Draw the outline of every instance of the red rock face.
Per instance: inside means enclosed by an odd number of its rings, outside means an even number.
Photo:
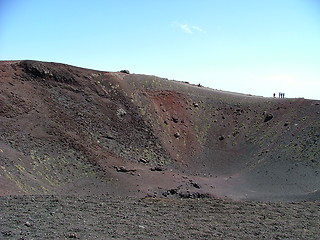
[[[129,196],[206,197],[210,196],[229,197],[236,199],[252,198],[265,200],[286,199],[318,199],[320,146],[319,101],[300,99],[285,99],[265,98],[220,91],[151,76],[116,72],[102,72],[74,67],[62,64],[31,61],[7,61],[0,64],[0,195],[35,194],[95,194],[108,193]]]
[[[160,137],[163,144],[169,152],[172,159],[183,165],[188,164],[192,159],[190,158],[194,152],[200,149],[200,145],[197,141],[190,117],[190,110],[192,110],[191,105],[186,101],[186,97],[182,94],[170,91],[158,91],[154,92],[148,92],[147,97],[152,101],[155,112],[155,116],[157,123],[154,129]],[[156,130],[160,127],[160,131]]]

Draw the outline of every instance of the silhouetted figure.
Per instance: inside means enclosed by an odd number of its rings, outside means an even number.
[[[281,92],[279,92],[279,98],[281,98]]]
[[[274,92],[273,94],[273,98],[275,98],[276,94]]]
[[[282,93],[282,98],[284,98],[285,94],[286,93]]]

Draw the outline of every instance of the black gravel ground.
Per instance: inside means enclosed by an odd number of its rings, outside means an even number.
[[[96,197],[54,196],[26,196],[0,197],[0,239],[107,239],[300,239],[319,239],[320,233],[320,202],[283,203],[241,202],[217,199],[186,199],[150,198],[141,199],[135,198],[123,198],[105,195]]]

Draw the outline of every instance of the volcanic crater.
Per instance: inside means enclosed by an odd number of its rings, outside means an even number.
[[[209,197],[228,198],[235,200],[287,201],[320,200],[320,175],[320,101],[299,98],[268,98],[222,91],[154,76],[130,73],[126,71],[116,72],[97,71],[56,63],[25,60],[25,61],[0,61],[0,196],[17,195],[93,195],[110,194],[119,196],[185,198],[205,198]]]

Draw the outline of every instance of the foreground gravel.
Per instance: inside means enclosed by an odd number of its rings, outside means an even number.
[[[90,197],[60,196],[17,196],[13,197],[0,197],[0,239],[144,239],[301,239],[319,239],[320,233],[320,204],[311,202],[291,203],[239,202],[217,199],[189,199],[147,198],[143,199],[133,198],[124,198],[109,196]]]

